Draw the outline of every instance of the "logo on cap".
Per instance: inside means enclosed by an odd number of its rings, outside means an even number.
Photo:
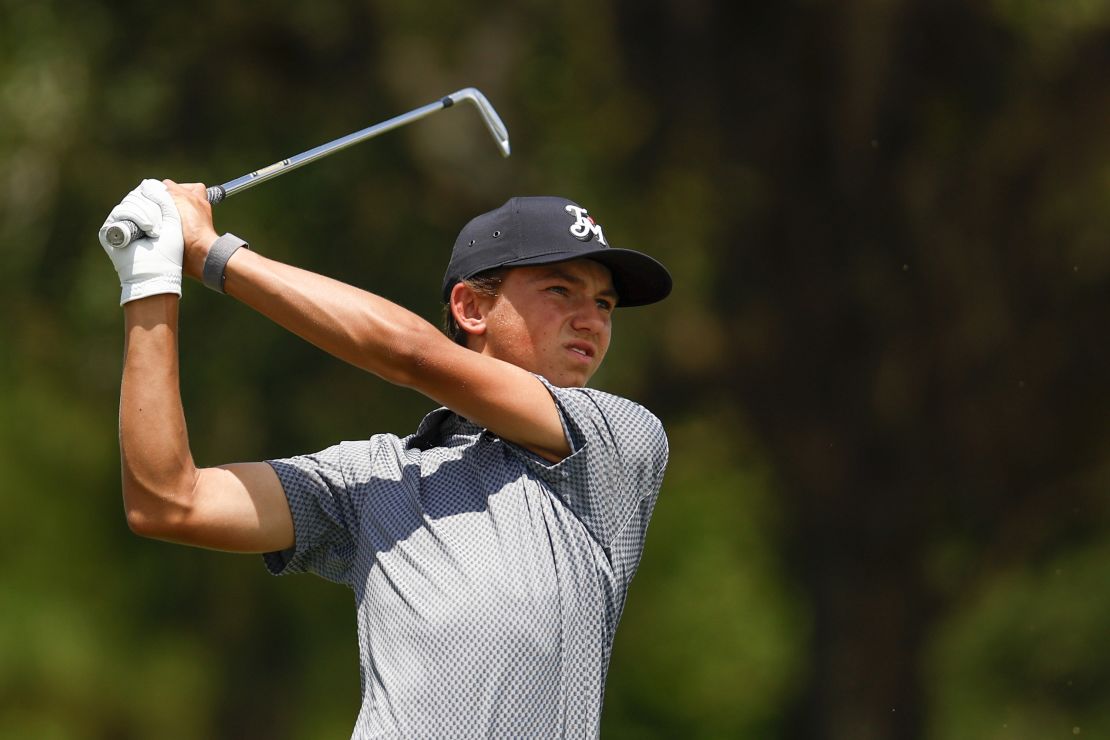
[[[602,228],[588,213],[586,209],[573,205],[567,205],[565,210],[574,216],[576,220],[570,227],[569,231],[576,238],[582,241],[589,241],[592,236],[596,236],[600,244],[607,247],[608,245],[603,235]]]

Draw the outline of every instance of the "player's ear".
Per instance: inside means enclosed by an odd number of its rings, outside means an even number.
[[[450,309],[458,326],[468,334],[478,336],[485,333],[487,326],[486,320],[488,310],[491,304],[490,299],[477,293],[463,282],[459,282],[453,286],[450,296]]]

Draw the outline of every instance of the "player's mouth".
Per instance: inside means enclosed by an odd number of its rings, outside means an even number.
[[[588,342],[580,341],[573,341],[564,346],[572,354],[580,357],[585,361],[592,361],[596,353],[594,346]]]

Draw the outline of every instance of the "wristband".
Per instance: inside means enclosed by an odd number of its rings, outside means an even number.
[[[205,286],[222,294],[225,293],[224,287],[226,266],[232,255],[241,247],[250,249],[248,243],[233,234],[225,233],[217,238],[210,248],[203,266],[202,281]]]

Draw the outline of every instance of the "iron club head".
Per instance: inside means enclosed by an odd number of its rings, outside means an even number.
[[[453,103],[468,101],[475,105],[504,157],[510,156],[511,150],[507,129],[498,114],[485,96],[477,88],[469,87],[455,92],[447,96],[445,100],[449,100]]]

